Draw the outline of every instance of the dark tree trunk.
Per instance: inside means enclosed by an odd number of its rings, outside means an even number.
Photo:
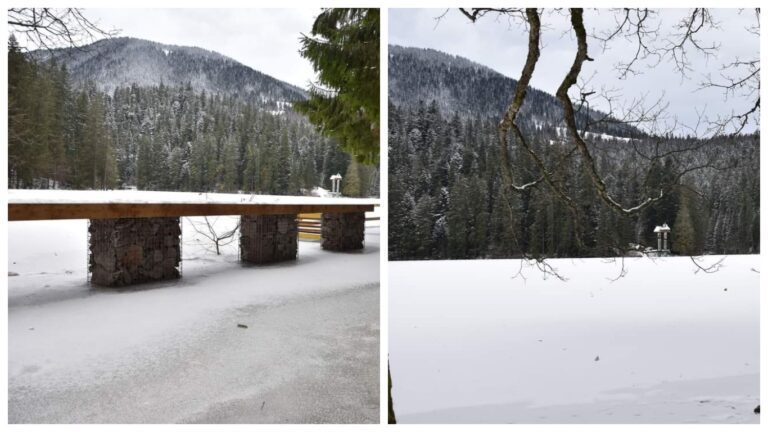
[[[389,368],[388,364],[388,424],[397,424],[396,419],[393,407],[392,396],[392,385],[391,374]]]

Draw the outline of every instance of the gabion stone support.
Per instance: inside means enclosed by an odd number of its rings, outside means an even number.
[[[91,274],[91,282],[96,285],[116,287],[154,281],[179,278],[181,257],[180,240],[181,230],[179,217],[162,217],[158,218],[130,218],[89,220],[89,270]]]
[[[293,214],[286,215],[273,215],[241,216],[240,235],[240,249],[242,261],[257,264],[264,264],[283,261],[293,260],[297,259],[298,241],[298,228],[297,215]]]
[[[323,213],[322,218],[322,248],[327,250],[336,251],[345,251],[363,249],[365,221],[365,212],[356,212],[354,213]]]

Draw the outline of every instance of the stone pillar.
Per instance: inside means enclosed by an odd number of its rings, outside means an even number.
[[[357,212],[355,213],[323,213],[322,218],[322,248],[327,250],[338,251],[344,251],[362,249],[363,247],[365,222],[365,212]]]
[[[241,216],[240,235],[240,249],[242,261],[257,264],[264,264],[283,261],[295,260],[297,256],[298,242],[298,224],[295,213],[286,215],[273,215]]]
[[[162,280],[179,278],[181,257],[180,240],[181,230],[179,218],[165,217],[161,218],[128,218],[91,220],[89,224],[89,268],[92,283],[97,285],[115,287]]]

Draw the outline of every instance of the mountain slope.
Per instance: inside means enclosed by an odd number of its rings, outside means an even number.
[[[483,118],[498,119],[509,105],[517,81],[487,67],[461,57],[430,49],[406,47],[389,45],[389,101],[395,105],[403,107],[416,107],[420,101],[427,103],[434,100],[443,113],[457,113],[464,118]],[[525,123],[555,127],[562,124],[562,108],[554,96],[534,88],[529,88],[521,114],[521,120]],[[599,132],[621,137],[636,136],[643,134],[634,127],[615,124],[593,127],[592,132]],[[601,112],[589,110],[589,115],[594,118],[604,116]],[[585,120],[583,114],[577,120]]]
[[[51,52],[38,51],[31,53],[35,58],[46,60],[53,57],[59,62],[65,64],[74,83],[79,86],[89,81],[95,82],[100,90],[112,94],[116,88],[134,85],[143,86],[177,86],[190,84],[194,90],[223,95],[234,96],[240,99],[258,103],[291,102],[305,97],[305,92],[301,89],[255,70],[219,53],[195,47],[168,45],[136,38],[123,37],[101,40],[83,47],[61,49]]]

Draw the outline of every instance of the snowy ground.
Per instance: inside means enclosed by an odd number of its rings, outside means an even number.
[[[379,227],[367,227],[365,249],[358,253],[333,253],[322,251],[318,242],[300,242],[298,262],[248,268],[238,262],[237,241],[225,247],[221,257],[210,251],[185,217],[183,231],[183,277],[176,281],[144,285],[139,289],[122,290],[90,288],[86,283],[86,220],[9,223],[9,271],[18,276],[9,276],[9,423],[106,422],[200,422],[209,423],[308,422],[379,422]],[[216,226],[223,230],[235,219],[222,216]]]
[[[752,412],[759,400],[759,256],[728,256],[721,270],[712,274],[696,273],[690,258],[627,259],[628,274],[614,283],[607,279],[616,277],[621,265],[598,259],[548,261],[569,281],[546,278],[535,268],[524,269],[525,280],[515,277],[521,262],[514,260],[392,262],[389,268],[389,341],[394,405],[400,423],[758,423],[760,417]]]

